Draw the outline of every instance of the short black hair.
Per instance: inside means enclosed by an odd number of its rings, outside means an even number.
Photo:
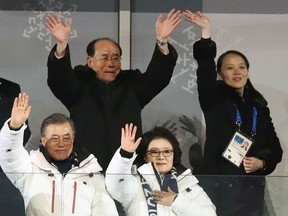
[[[119,51],[121,57],[122,55],[122,50],[120,46],[117,42],[112,39],[107,37],[102,37],[104,38],[99,38],[95,39],[88,44],[86,49],[87,55],[91,57],[95,55],[95,44],[100,41],[102,40],[106,40],[111,42],[115,44],[118,47]]]
[[[151,130],[145,133],[142,137],[141,143],[140,143],[136,153],[138,154],[137,161],[138,165],[141,165],[145,163],[144,157],[145,158],[148,147],[151,142],[156,139],[164,139],[171,143],[173,150],[174,156],[173,161],[173,165],[174,167],[178,167],[181,163],[181,158],[182,152],[178,141],[172,132],[167,129],[168,128],[162,127],[158,127],[156,126]]]

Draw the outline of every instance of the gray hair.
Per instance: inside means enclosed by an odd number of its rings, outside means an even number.
[[[75,133],[75,128],[74,123],[71,118],[70,118],[63,114],[59,113],[55,113],[47,117],[43,120],[41,125],[40,132],[42,137],[45,137],[46,133],[46,129],[49,125],[56,124],[63,124],[67,122],[68,122],[72,129],[73,135],[74,137]]]

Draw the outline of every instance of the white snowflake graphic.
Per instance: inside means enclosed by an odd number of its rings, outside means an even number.
[[[63,6],[65,6],[63,2],[57,1],[49,1],[48,5],[46,4],[42,1],[40,1],[36,5],[32,6],[31,4],[27,4],[23,5],[25,10],[27,11],[31,11],[33,15],[34,16],[29,16],[28,21],[29,26],[23,30],[23,37],[26,38],[31,38],[35,37],[45,43],[45,47],[49,52],[52,48],[53,44],[53,38],[49,30],[46,28],[45,23],[45,18],[49,13],[53,13],[57,12],[62,20],[67,19],[65,18],[70,18],[72,23],[71,13],[76,11],[77,7],[77,5],[73,4],[69,5],[69,9],[64,11],[61,10],[65,7]],[[77,38],[77,31],[72,29],[70,34],[70,38]]]
[[[182,34],[187,38],[184,43],[174,39],[170,37],[169,41],[172,45],[176,45],[180,48],[176,49],[179,51],[179,55],[177,61],[177,65],[174,74],[170,81],[174,84],[176,84],[176,81],[181,79],[182,78],[186,84],[181,86],[181,88],[190,94],[194,94],[194,90],[196,87],[196,74],[197,64],[192,55],[192,51],[194,42],[198,39],[198,35],[193,31],[194,26],[189,26],[189,27],[182,30]]]
[[[197,80],[196,71],[198,66],[196,61],[193,57],[193,44],[202,37],[198,34],[199,30],[194,31],[195,26],[191,25],[180,32],[184,35],[185,39],[184,39],[178,35],[177,40],[169,37],[169,42],[174,45],[178,47],[177,50],[179,55],[177,61],[177,65],[174,73],[170,81],[174,84],[181,82],[185,82],[185,84],[181,85],[181,88],[188,93],[193,95],[197,90]],[[213,36],[213,40],[217,42],[217,50],[221,53],[230,49],[234,47],[241,42],[245,39],[242,37],[236,36],[232,34],[234,32],[231,32],[225,28],[219,27],[216,31]]]

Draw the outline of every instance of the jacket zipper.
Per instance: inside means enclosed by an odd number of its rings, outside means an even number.
[[[72,214],[74,214],[75,210],[76,198],[77,184],[76,180],[74,183],[74,187],[72,188],[74,188],[73,201],[72,210]]]
[[[52,201],[51,212],[54,213],[54,209],[55,205],[54,207],[55,201],[55,180],[53,180],[52,185]]]
[[[72,214],[74,214],[75,213],[76,199],[77,186],[77,182],[74,182],[74,186],[73,188],[74,192],[73,197],[72,210]],[[55,180],[53,180],[52,187],[52,201],[51,212],[54,213],[55,209]],[[80,167],[78,168],[83,167],[87,164],[92,160],[94,159],[92,158],[90,159],[80,166],[78,166]],[[72,172],[75,168],[73,168],[67,172],[67,174]],[[55,166],[52,162],[52,166],[54,166],[57,170],[57,166]],[[88,159],[90,157],[89,155]],[[89,175],[90,176],[91,172]],[[92,175],[93,177],[93,172]]]

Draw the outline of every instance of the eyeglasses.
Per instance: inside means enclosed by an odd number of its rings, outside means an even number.
[[[172,155],[173,151],[174,150],[170,150],[168,149],[166,150],[161,151],[155,150],[151,150],[146,152],[149,154],[153,157],[158,157],[160,154],[161,152],[164,157],[168,157]]]
[[[106,63],[111,60],[114,64],[116,64],[120,63],[121,59],[121,57],[116,55],[109,58],[108,56],[101,56],[97,58],[95,58],[95,59],[104,63]]]
[[[47,137],[48,142],[49,140],[50,142],[50,143],[55,145],[60,143],[61,139],[64,145],[65,144],[70,144],[70,143],[72,139],[70,136],[64,137],[54,136],[48,139]]]

